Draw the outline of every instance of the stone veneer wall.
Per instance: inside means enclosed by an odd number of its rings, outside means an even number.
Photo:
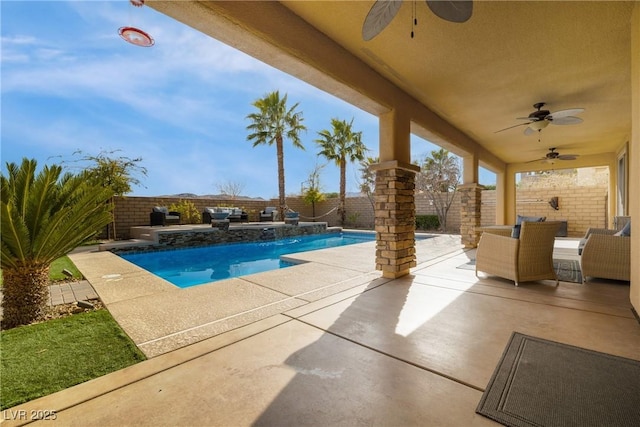
[[[147,245],[120,247],[110,250],[115,253],[136,252],[144,252],[165,249],[186,248],[222,244],[268,241],[289,237],[307,235],[327,234],[327,223],[316,223],[318,224],[296,226],[292,225],[262,228],[258,227],[229,229],[228,231],[221,231],[215,228],[209,228],[159,231],[158,240],[154,245]]]
[[[517,189],[517,214],[545,216],[550,219],[568,220],[568,236],[573,237],[582,237],[589,227],[607,228],[607,202],[608,190],[605,185],[574,187],[569,186],[543,189]],[[168,206],[181,200],[181,198],[141,197],[116,198],[115,219],[118,239],[128,239],[131,226],[149,225],[149,214],[154,206]],[[260,211],[269,206],[277,206],[277,199],[263,200],[229,200],[193,198],[182,198],[193,202],[200,212],[206,207],[221,206],[236,206],[245,209],[249,214],[249,221],[258,221]],[[346,198],[347,222],[344,226],[349,227],[374,229],[373,211],[370,200],[366,197]],[[496,209],[495,190],[484,190],[481,195],[481,225],[495,225]],[[316,204],[316,216],[320,217],[317,221],[328,222],[329,226],[338,226],[338,217],[335,211],[328,215],[323,215],[338,205],[338,198],[332,198]],[[287,202],[290,209],[300,212],[302,221],[311,221],[313,207],[305,204],[300,197],[288,197]],[[459,233],[460,227],[460,198],[457,194],[448,215],[448,232]],[[437,213],[425,194],[416,193],[415,198],[416,215],[420,215]],[[560,210],[556,211],[549,206],[548,201],[553,196],[559,197]]]
[[[408,273],[410,268],[416,266],[415,245],[415,204],[414,200],[415,186],[415,172],[405,170],[401,168],[381,169],[376,172],[375,229],[377,235],[376,254],[376,269],[382,271],[384,277],[395,278]]]

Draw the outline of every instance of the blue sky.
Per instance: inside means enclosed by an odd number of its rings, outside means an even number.
[[[317,163],[327,163],[317,156],[316,132],[329,127],[331,117],[354,121],[354,129],[363,133],[363,139],[373,157],[378,155],[378,118],[254,59],[147,7],[135,8],[126,1],[99,2],[95,1],[1,1],[2,59],[1,151],[3,170],[6,162],[20,162],[23,157],[37,159],[40,165],[71,159],[76,149],[93,156],[102,151],[120,150],[115,155],[144,159],[141,163],[149,172],[130,195],[158,195],[182,193],[216,194],[221,184],[232,182],[244,184],[243,196],[277,198],[276,147],[262,146],[254,148],[246,139],[247,114],[254,112],[251,102],[274,90],[288,94],[290,105],[298,101],[308,131],[302,135],[305,152],[285,143],[286,194],[296,194]],[[155,38],[155,46],[148,49],[128,44],[119,37],[118,29],[123,26],[136,26]],[[332,163],[323,168],[321,183],[324,192],[338,191],[339,171]],[[412,157],[424,156],[437,147],[414,136],[412,140]],[[358,191],[358,174],[355,164],[347,169],[347,192]]]

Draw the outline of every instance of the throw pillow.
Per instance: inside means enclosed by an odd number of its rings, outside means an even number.
[[[545,217],[525,216],[517,215],[516,225],[518,225],[525,221],[528,222],[543,222],[547,219]]]
[[[513,228],[512,230],[511,237],[514,238],[519,239],[521,228],[521,224],[516,224]]]

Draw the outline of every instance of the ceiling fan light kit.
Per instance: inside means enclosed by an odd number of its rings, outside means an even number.
[[[537,121],[530,123],[529,127],[534,130],[538,130],[538,131],[547,127],[549,123],[548,121],[544,120],[540,120],[538,121]]]

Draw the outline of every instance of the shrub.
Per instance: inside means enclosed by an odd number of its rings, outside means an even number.
[[[196,207],[194,203],[188,200],[181,200],[177,203],[171,204],[168,211],[175,211],[180,213],[181,217],[181,222],[184,224],[197,224],[201,222],[201,214]]]
[[[439,229],[440,223],[437,215],[416,215],[416,228],[424,230],[434,230]]]
[[[360,216],[360,212],[354,212],[347,215],[347,221],[350,226],[355,228],[356,227]]]

